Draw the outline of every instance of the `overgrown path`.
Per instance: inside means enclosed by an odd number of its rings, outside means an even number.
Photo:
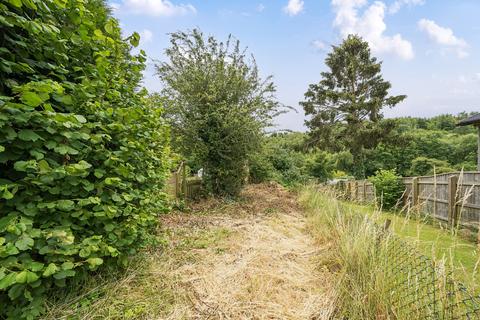
[[[179,279],[177,289],[185,298],[176,301],[168,318],[173,319],[185,318],[198,319],[322,319],[327,318],[331,311],[332,302],[330,298],[331,282],[327,273],[316,268],[315,258],[319,249],[307,232],[305,218],[297,204],[295,196],[277,185],[259,185],[247,187],[243,194],[242,203],[220,206],[210,201],[193,206],[193,214],[166,217],[164,223],[171,232],[177,232],[186,228],[200,228],[221,231],[226,237],[212,245],[205,245],[192,262],[183,265],[175,271],[175,278]]]
[[[239,201],[224,201],[209,199],[195,203],[185,212],[176,212],[163,216],[158,234],[160,245],[138,256],[124,273],[100,273],[80,284],[81,290],[75,288],[59,291],[57,297],[52,297],[46,319],[245,319],[328,319],[334,305],[332,297],[333,276],[326,270],[317,268],[316,259],[324,254],[324,245],[316,243],[307,231],[307,222],[298,204],[296,195],[275,184],[247,185]]]

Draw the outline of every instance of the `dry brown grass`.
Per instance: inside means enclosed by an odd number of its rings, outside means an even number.
[[[332,289],[330,275],[325,271],[318,271],[314,260],[317,248],[311,237],[307,234],[305,220],[298,205],[295,195],[276,184],[249,185],[244,191],[240,202],[226,203],[213,200],[204,201],[193,205],[193,212],[197,213],[192,217],[168,217],[166,224],[172,226],[172,220],[178,225],[198,226],[210,224],[227,228],[234,233],[224,242],[225,254],[219,255],[214,252],[205,251],[201,261],[183,266],[176,271],[176,277],[181,279],[178,290],[183,292],[188,299],[184,299],[175,305],[168,319],[328,319],[332,311]],[[209,215],[197,215],[203,212]]]
[[[306,222],[294,194],[275,184],[261,184],[246,187],[239,201],[230,201],[211,199],[192,204],[189,213],[178,212],[163,216],[161,234],[167,235],[168,243],[162,249],[148,252],[139,264],[116,281],[101,287],[101,294],[84,308],[73,307],[68,301],[62,306],[53,309],[48,318],[111,319],[328,319],[331,315],[333,306],[332,281],[330,272],[316,269],[315,257],[319,248],[306,231]]]

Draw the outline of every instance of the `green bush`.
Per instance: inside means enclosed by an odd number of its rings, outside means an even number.
[[[273,179],[274,175],[274,169],[271,163],[263,153],[259,153],[254,155],[250,158],[249,165],[249,171],[250,181],[254,183],[258,183],[268,181]]]
[[[369,179],[373,184],[375,188],[376,196],[379,202],[384,208],[389,209],[393,208],[397,203],[400,199],[405,189],[400,176],[397,175],[395,170],[380,170],[376,172],[375,176],[370,177]]]
[[[418,157],[412,160],[412,164],[409,172],[411,176],[420,176],[438,174],[442,173],[446,173],[455,171],[447,161],[435,159],[424,157]]]
[[[270,76],[263,80],[255,62],[240,45],[239,41],[230,36],[223,43],[211,36],[205,36],[199,29],[185,32],[177,32],[170,35],[170,47],[165,51],[166,61],[157,65],[157,73],[164,87],[162,93],[172,102],[167,114],[172,127],[174,145],[178,152],[204,169],[204,185],[209,192],[221,196],[237,196],[248,176],[248,162],[251,156],[260,150],[264,129],[272,125],[272,119],[280,110],[281,106],[275,98],[275,87]]]
[[[110,261],[123,261],[148,239],[149,230],[156,223],[156,214],[165,209],[162,189],[168,163],[168,133],[160,118],[162,110],[150,104],[145,91],[138,89],[145,60],[144,52],[136,56],[130,54],[131,45],[138,45],[138,33],[122,41],[118,22],[111,18],[103,0],[7,0],[0,3],[1,44],[0,61],[0,316],[15,319],[37,317],[43,308],[45,293],[49,288],[65,286],[68,280],[86,273]]]
[[[313,153],[307,157],[306,164],[306,168],[309,176],[311,176],[319,180],[319,181],[324,182],[333,177],[335,166],[335,160],[333,155],[327,152],[322,151],[318,151]]]

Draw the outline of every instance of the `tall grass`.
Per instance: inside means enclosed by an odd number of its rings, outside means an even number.
[[[318,240],[329,244],[329,248],[319,260],[321,264],[337,274],[336,297],[336,311],[335,318],[346,319],[461,319],[474,315],[480,318],[480,300],[454,280],[450,272],[453,268],[446,268],[446,256],[441,259],[432,259],[420,253],[418,243],[402,239],[392,232],[387,232],[378,224],[386,215],[378,209],[371,209],[366,214],[359,206],[344,203],[338,200],[332,190],[315,186],[307,186],[300,193],[300,200],[307,213],[308,224],[311,232]],[[429,242],[432,251],[435,251],[435,242]],[[408,218],[402,221],[407,226]],[[399,231],[397,223],[395,233]]]
[[[336,273],[338,277],[335,318],[358,319],[384,319],[397,318],[392,312],[387,277],[387,269],[385,265],[387,261],[386,253],[379,240],[383,235],[382,231],[374,224],[371,218],[348,210],[338,201],[333,193],[327,189],[318,190],[317,186],[307,186],[301,191],[300,201],[305,208],[307,213],[308,224],[313,235],[320,241],[328,243],[330,247],[327,254],[321,258],[320,263]]]

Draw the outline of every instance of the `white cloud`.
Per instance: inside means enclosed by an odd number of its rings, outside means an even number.
[[[358,11],[368,4],[368,0],[332,0],[332,5],[336,15],[334,22],[334,26],[339,30],[342,37],[346,37],[350,34],[357,34],[364,38],[369,44],[374,53],[391,53],[396,55],[403,59],[408,60],[414,57],[413,49],[411,43],[403,38],[399,33],[392,36],[388,36],[384,34],[387,27],[384,21],[386,6],[383,2],[377,1],[367,7],[362,14]]]
[[[312,43],[312,46],[318,51],[325,51],[327,48],[328,47],[327,44],[322,41],[318,40],[314,40]]]
[[[394,14],[398,12],[403,6],[414,6],[426,4],[424,3],[427,1],[423,0],[397,0],[389,6],[389,13]]]
[[[153,37],[153,35],[152,31],[148,30],[149,29],[144,29],[144,30],[140,32],[140,40],[142,44],[148,43],[152,41]]]
[[[115,12],[119,10],[121,6],[120,4],[116,3],[110,3],[109,6],[113,12]]]
[[[460,38],[456,37],[453,32],[451,28],[442,27],[432,20],[425,19],[421,19],[418,23],[419,28],[423,31],[426,32],[430,39],[443,46],[453,49],[459,58],[466,58],[469,54],[467,50],[469,46],[465,40]]]
[[[303,11],[304,9],[304,1],[300,0],[289,0],[288,4],[283,8],[284,12],[291,16],[293,16],[297,15]]]
[[[117,8],[117,10],[126,13],[141,14],[155,16],[178,16],[190,14],[196,14],[197,10],[193,5],[189,4],[181,4],[177,5],[167,0],[124,0],[123,4],[120,5],[114,4]]]
[[[463,84],[475,83],[476,86],[479,81],[480,81],[480,73],[472,73],[474,74],[470,74],[464,75],[466,74],[460,74],[458,77],[458,82],[462,83]]]
[[[263,12],[265,9],[266,8],[264,4],[261,3],[257,5],[256,10],[258,12]]]

